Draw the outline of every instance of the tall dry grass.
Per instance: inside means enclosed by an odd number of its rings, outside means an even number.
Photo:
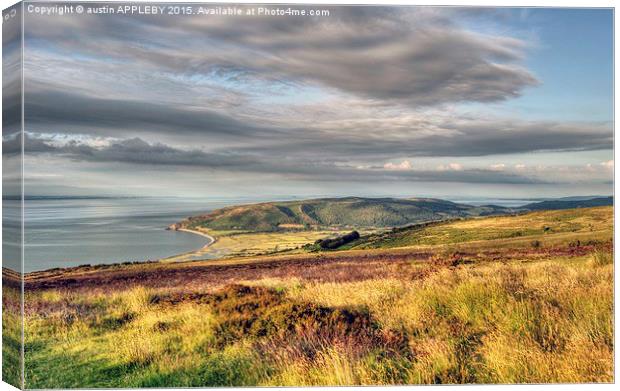
[[[422,265],[412,262],[411,269],[429,268],[425,273],[404,273],[398,276],[327,282],[282,276],[243,282],[260,288],[244,296],[234,289],[210,296],[198,291],[183,296],[168,290],[137,288],[111,294],[62,291],[44,291],[30,294],[26,325],[26,362],[27,386],[38,388],[83,387],[263,385],[316,385],[473,383],[613,382],[613,264],[596,252],[590,256],[530,262]]]
[[[530,264],[505,265],[501,263],[463,266],[439,270],[428,278],[417,281],[377,280],[349,283],[310,283],[289,291],[293,297],[335,306],[366,306],[386,328],[402,328],[410,336],[415,358],[400,381],[404,383],[462,383],[481,382],[502,383],[612,381],[613,376],[613,269],[608,263],[593,268],[587,257],[577,260],[560,259]]]

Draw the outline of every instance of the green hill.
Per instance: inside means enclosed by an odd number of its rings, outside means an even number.
[[[352,249],[392,248],[412,246],[425,246],[450,245],[469,242],[478,242],[478,246],[483,246],[482,242],[486,242],[498,247],[497,241],[523,241],[530,245],[534,237],[539,244],[543,239],[551,242],[555,239],[576,245],[604,241],[610,239],[609,230],[613,222],[613,209],[608,205],[598,207],[580,207],[572,209],[540,210],[510,215],[468,219],[459,219],[439,222],[416,224],[381,232],[366,235],[340,249]]]
[[[333,198],[280,202],[274,202],[228,207],[216,210],[204,215],[192,217],[180,223],[178,228],[205,228],[219,230],[268,231],[286,229],[306,229],[324,227],[339,227],[374,228],[397,227],[416,223],[462,217],[493,215],[510,213],[512,209],[496,206],[471,206],[438,199],[417,198],[413,199],[373,198],[347,197],[349,198]]]

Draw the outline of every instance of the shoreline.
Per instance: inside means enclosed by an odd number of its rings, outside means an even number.
[[[181,229],[176,229],[176,231],[190,233],[202,236],[207,238],[210,239],[210,242],[206,244],[198,250],[187,252],[189,253],[206,249],[210,246],[215,243],[217,239],[214,237],[203,232],[188,229],[184,228],[179,228]],[[188,253],[183,253],[186,254]],[[183,254],[178,254],[181,255]]]

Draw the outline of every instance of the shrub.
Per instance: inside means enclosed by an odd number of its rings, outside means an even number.
[[[352,232],[342,236],[336,238],[330,239],[325,239],[317,241],[317,244],[323,249],[335,249],[356,240],[360,238],[360,234],[356,231],[352,231]]]

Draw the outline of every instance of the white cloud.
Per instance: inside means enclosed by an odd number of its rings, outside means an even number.
[[[463,170],[463,166],[461,164],[457,163],[450,163],[446,165],[439,165],[437,168],[438,171],[459,171]]]
[[[502,163],[498,163],[500,164],[496,164],[490,165],[490,169],[494,171],[503,171],[506,167],[506,165]]]
[[[410,161],[406,160],[405,160],[400,163],[392,163],[390,162],[383,165],[384,169],[389,170],[396,170],[400,171],[405,170],[409,170],[413,169],[413,167]]]

